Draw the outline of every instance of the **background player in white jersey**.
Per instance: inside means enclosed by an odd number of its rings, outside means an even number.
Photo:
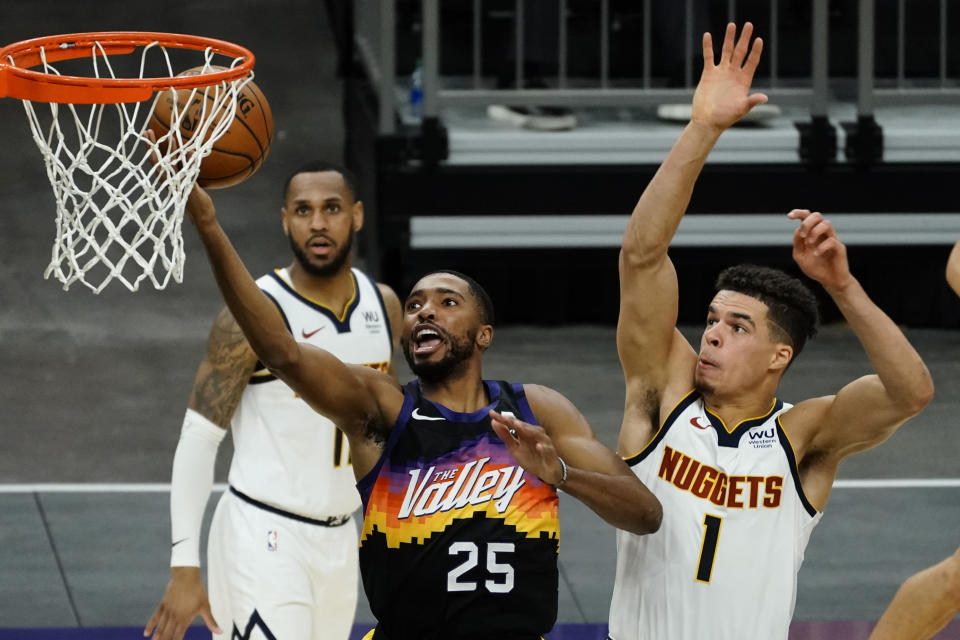
[[[850,382],[834,395],[810,399],[790,407],[774,398],[781,376],[816,327],[815,300],[799,281],[771,268],[736,268],[723,274],[710,304],[698,354],[677,330],[678,279],[667,250],[689,201],[695,182],[719,135],[767,97],[749,92],[763,44],[747,22],[738,41],[735,24],[728,25],[718,63],[709,33],[703,36],[704,70],[693,99],[692,118],[637,203],[625,233],[620,258],[621,304],[617,340],[626,386],[625,412],[618,447],[634,471],[661,500],[665,519],[659,532],[642,538],[617,531],[618,561],[610,618],[612,640],[786,639],[796,592],[796,578],[808,536],[826,503],[841,459],[882,442],[932,398],[933,385],[925,364],[896,325],[869,298],[849,270],[845,247],[822,214],[793,209],[787,217],[800,222],[793,239],[793,257],[801,271],[824,287],[863,346],[876,373]]]
[[[261,366],[228,309],[223,309],[212,326],[206,356],[198,369],[173,466],[171,500],[172,544],[171,579],[159,606],[144,631],[157,639],[181,638],[194,617],[201,615],[211,631],[229,636],[235,626],[242,638],[346,639],[352,627],[357,591],[357,529],[350,516],[360,505],[348,448],[342,433]],[[326,162],[311,162],[294,171],[285,185],[281,222],[295,258],[290,265],[258,280],[297,340],[321,346],[349,362],[392,372],[392,356],[399,334],[400,303],[394,291],[350,267],[353,238],[363,225],[363,207],[351,172]],[[231,425],[235,449],[229,472],[230,489],[223,494],[212,522],[208,543],[209,604],[199,573],[200,522],[212,487],[216,449]]]

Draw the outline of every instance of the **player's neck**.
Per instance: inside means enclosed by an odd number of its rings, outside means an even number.
[[[441,381],[420,379],[420,386],[424,397],[453,411],[460,413],[472,413],[486,406],[490,401],[486,387],[483,383],[479,363],[472,360],[464,363],[464,367]]]
[[[289,275],[294,288],[299,294],[332,310],[337,314],[341,314],[356,293],[355,284],[349,260],[336,272],[327,276],[316,276],[305,271],[299,263],[295,260],[287,269]]]
[[[718,416],[728,428],[732,429],[745,420],[756,418],[767,414],[773,406],[776,395],[766,390],[755,393],[726,396],[715,393],[703,392],[704,405],[710,412]]]

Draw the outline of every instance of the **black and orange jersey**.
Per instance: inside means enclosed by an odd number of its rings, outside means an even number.
[[[442,638],[510,638],[534,640],[551,629],[557,616],[558,497],[551,487],[521,468],[491,427],[490,408],[537,425],[521,385],[485,380],[491,404],[473,413],[457,413],[424,398],[416,380],[406,385],[404,402],[380,460],[358,484],[364,509],[364,523],[360,546],[360,563],[366,595],[378,623],[378,632],[391,640]]]

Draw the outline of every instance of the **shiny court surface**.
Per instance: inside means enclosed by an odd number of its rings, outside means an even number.
[[[132,627],[147,619],[166,584],[169,540],[166,481],[182,408],[172,406],[161,431],[163,442],[142,457],[139,474],[113,469],[113,482],[104,482],[109,461],[130,463],[128,450],[138,438],[132,433],[93,439],[47,459],[41,474],[34,459],[19,459],[16,472],[34,483],[7,483],[0,494],[0,505],[5,515],[0,548],[0,628],[41,628]],[[960,480],[956,471],[957,448],[954,427],[957,364],[948,356],[957,339],[951,331],[923,330],[908,333],[928,363],[938,385],[937,396],[925,412],[907,424],[885,444],[846,461],[822,522],[813,533],[800,576],[794,637],[808,639],[857,638],[878,617],[903,578],[949,555],[960,541]],[[489,353],[486,376],[547,384],[565,393],[581,408],[605,443],[614,447],[623,397],[612,327],[511,327],[500,330]],[[605,622],[611,589],[615,553],[613,531],[575,499],[561,499],[560,621],[562,634],[551,638],[591,638]],[[821,393],[867,370],[867,361],[852,336],[842,327],[828,327],[807,349],[783,383],[782,396],[786,401]],[[80,384],[62,392],[63,402],[86,415],[85,423],[109,422],[113,407],[124,400],[121,391],[92,404]],[[46,409],[28,403],[22,406],[23,438],[33,442],[69,436],[54,425],[38,426]],[[102,361],[103,349],[78,346],[77,363],[95,369],[123,364]],[[73,474],[100,483],[50,484],[55,468],[73,467]],[[361,595],[357,616],[359,626],[374,622]],[[146,357],[157,358],[160,351],[184,349],[173,342]],[[155,393],[168,395],[158,383]],[[940,637],[959,637],[954,630]],[[135,481],[117,485],[125,476]]]

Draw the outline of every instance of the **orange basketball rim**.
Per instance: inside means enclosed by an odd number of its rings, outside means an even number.
[[[247,48],[228,42],[207,37],[155,32],[90,32],[41,37],[22,41],[0,48],[0,97],[10,97],[40,102],[84,104],[126,103],[146,101],[157,90],[201,87],[241,78],[249,74],[255,64],[255,56]],[[199,75],[183,77],[106,78],[57,75],[30,69],[41,64],[77,58],[132,53],[136,48],[151,46],[207,51],[232,57],[238,61],[233,67]]]

